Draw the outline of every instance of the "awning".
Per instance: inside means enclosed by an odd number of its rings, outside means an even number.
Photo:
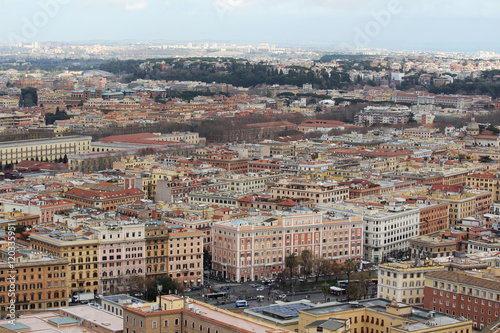
[[[191,280],[191,282],[196,282],[193,280]]]
[[[187,283],[189,281],[185,280],[184,279],[184,283]]]
[[[199,282],[201,282],[201,279],[196,280]]]

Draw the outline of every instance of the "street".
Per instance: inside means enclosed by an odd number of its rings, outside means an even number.
[[[289,301],[308,300],[314,303],[320,303],[324,302],[324,295],[320,287],[320,281],[316,287],[299,284],[294,285],[292,294],[289,286],[281,289],[270,289],[263,284],[264,290],[258,292],[256,287],[251,286],[259,283],[254,282],[238,283],[230,283],[222,282],[211,279],[207,281],[213,289],[219,290],[227,292],[227,299],[211,300],[206,301],[203,296],[206,292],[206,289],[203,289],[184,294],[197,300],[203,301],[221,308],[230,309],[235,309],[235,300],[247,300],[249,308],[269,305],[274,303],[277,300]],[[345,300],[346,296],[335,296],[329,293],[326,300],[337,301]],[[370,290],[369,294],[376,294],[376,286]],[[279,296],[285,294],[286,298],[281,299]],[[257,296],[264,296],[259,298],[262,300],[257,300]]]

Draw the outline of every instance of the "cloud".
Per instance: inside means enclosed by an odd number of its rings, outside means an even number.
[[[148,5],[149,0],[84,0],[82,4],[86,7],[97,7],[110,6],[123,8],[132,11],[136,11],[145,9]]]

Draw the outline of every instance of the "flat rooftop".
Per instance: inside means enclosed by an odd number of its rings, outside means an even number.
[[[289,332],[286,330],[282,330],[271,324],[266,324],[262,322],[258,322],[254,319],[249,317],[245,317],[232,312],[209,305],[205,303],[189,299],[184,300],[189,303],[189,308],[199,313],[198,315],[206,318],[206,320],[212,320],[229,325],[231,329],[244,331],[265,333],[268,332]],[[157,303],[149,303],[141,307],[133,308],[133,311],[146,313],[150,313],[159,310],[152,309],[151,305],[157,305]],[[167,295],[162,297],[162,301],[177,301],[181,298],[177,297],[179,296]],[[132,310],[130,306],[127,309]]]
[[[83,333],[85,332],[90,333],[102,333],[102,329],[99,328],[95,329],[90,328],[85,325],[78,325],[79,321],[75,320],[75,319],[63,316],[55,312],[42,312],[35,315],[24,315],[20,318],[15,319],[14,325],[10,324],[10,320],[0,320],[0,326],[17,331],[47,333]],[[117,331],[123,330],[123,323],[120,328]],[[87,319],[91,317],[86,317]]]
[[[403,316],[410,321],[406,330],[415,332],[428,329],[433,327],[438,327],[462,322],[467,320],[463,320],[421,308],[412,307],[412,314]],[[302,311],[318,315],[352,310],[358,308],[370,308],[370,309],[382,312],[387,312],[386,306],[391,304],[391,301],[386,300],[378,298],[380,299],[373,299],[360,301],[355,305],[348,303],[337,304],[333,303],[328,303],[323,306],[319,305],[313,308],[301,310]],[[398,303],[397,306],[407,306],[406,304]]]
[[[91,322],[99,327],[114,331],[123,331],[123,318],[111,313],[97,308],[89,305],[83,305],[79,306],[66,307],[59,310],[69,316],[86,319],[84,320]]]

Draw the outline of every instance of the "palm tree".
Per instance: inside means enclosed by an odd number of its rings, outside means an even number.
[[[285,266],[290,272],[290,290],[292,290],[293,280],[293,276],[295,268],[298,267],[299,263],[299,259],[295,253],[290,253],[285,259]]]
[[[323,293],[324,297],[324,303],[326,303],[327,296],[330,290],[330,286],[327,282],[323,282],[325,283],[321,284],[321,289]]]
[[[303,271],[306,282],[308,280],[307,279],[312,272],[313,268],[313,258],[312,254],[309,250],[305,250],[301,252],[300,262],[303,267]]]

